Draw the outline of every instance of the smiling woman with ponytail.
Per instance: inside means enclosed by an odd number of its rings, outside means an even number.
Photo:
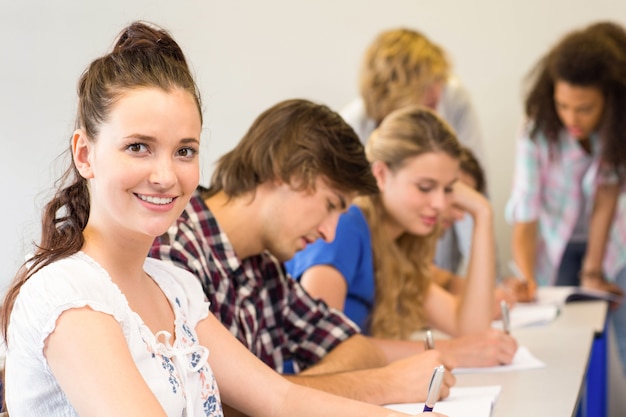
[[[45,208],[42,221],[42,237],[33,256],[24,263],[8,291],[2,309],[2,330],[7,347],[5,384],[7,408],[12,417],[89,417],[112,416],[137,417],[223,417],[221,398],[246,415],[318,417],[333,415],[380,417],[398,415],[387,409],[333,396],[301,386],[293,385],[259,361],[210,313],[199,280],[187,271],[147,256],[154,238],[166,232],[183,210],[199,183],[199,152],[202,121],[199,94],[181,49],[165,30],[137,21],[123,30],[112,52],[92,62],[79,80],[77,125],[70,141],[71,165],[59,183],[59,190]]]

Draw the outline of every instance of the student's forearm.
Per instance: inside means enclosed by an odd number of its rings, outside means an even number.
[[[447,369],[451,369],[450,363],[442,361],[440,352],[433,350],[417,355],[411,355],[382,367],[330,374],[318,375],[306,375],[286,376],[291,382],[325,391],[329,393],[372,404],[402,403],[424,401],[426,396],[433,369],[440,365],[444,365]],[[452,374],[446,372],[440,395],[445,398],[449,393],[449,387],[453,385],[455,380]]]
[[[355,335],[338,346],[316,365],[297,375],[286,375],[285,377],[292,382],[341,396],[374,404],[385,404],[388,397],[387,393],[389,390],[383,381],[378,378],[373,378],[371,369],[385,366],[388,362],[379,346],[372,339],[359,335]],[[352,357],[361,357],[351,366],[347,361]],[[351,353],[343,350],[345,347],[349,350],[356,348],[355,352]],[[374,352],[371,356],[368,352]]]
[[[619,185],[606,185],[599,187],[596,193],[595,199],[589,226],[589,232],[587,248],[581,272],[583,280],[586,274],[590,278],[601,278],[602,270],[602,265],[607,241],[610,229],[613,219],[619,193]]]
[[[377,346],[385,355],[388,362],[392,362],[401,359],[405,358],[411,355],[423,352],[425,349],[425,344],[409,340],[395,340],[376,338],[370,338],[371,342]]]
[[[457,335],[476,333],[488,329],[493,317],[492,308],[496,275],[495,266],[495,248],[492,211],[490,206],[486,206],[479,212],[474,214],[474,229],[472,239],[472,249],[467,271],[467,282],[460,298],[457,315],[458,329]]]
[[[387,390],[383,381],[372,378],[372,370],[361,370],[357,371],[350,371],[331,374],[303,375],[304,374],[292,375],[285,375],[285,378],[296,384],[324,391],[328,393],[368,403],[381,405],[386,403]]]
[[[362,415],[384,417],[403,416],[407,414],[395,414],[390,410],[378,406],[390,403],[407,402],[394,384],[381,368],[377,368],[330,375],[300,376],[288,376],[288,380],[293,383],[285,394],[284,404],[278,415],[287,416],[333,416],[337,415],[346,416]],[[409,402],[423,401],[425,397],[425,392],[420,399],[416,399]],[[303,401],[306,397],[307,401]]]
[[[317,363],[300,373],[300,375],[310,375],[325,374],[384,366],[388,363],[384,353],[368,338],[362,335],[358,334],[353,336],[341,343],[332,350]]]
[[[238,341],[212,315],[198,324],[196,329],[201,344],[209,349],[213,359],[211,363],[215,377],[219,383],[222,400],[226,403],[248,415],[269,416],[273,417],[288,416],[311,417],[324,415],[336,415],[340,416],[363,415],[380,417],[393,415],[389,410],[353,401],[349,401],[300,385],[311,385],[305,383],[298,385],[292,384],[262,363]],[[351,387],[344,385],[352,381],[363,380],[356,375],[353,380],[339,381],[336,385],[349,392]],[[335,390],[335,384],[328,380],[321,382],[319,389]],[[304,376],[299,378],[313,380],[326,378],[326,376]],[[370,382],[371,386],[385,383],[384,379],[380,378],[381,382]],[[231,366],[235,361],[238,366]]]

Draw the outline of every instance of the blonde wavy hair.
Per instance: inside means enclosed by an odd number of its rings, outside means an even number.
[[[389,217],[383,205],[380,194],[356,198],[355,203],[362,210],[370,228],[374,261],[375,287],[375,301],[369,324],[370,332],[373,336],[395,339],[406,339],[415,331],[424,327],[426,320],[423,304],[431,280],[430,271],[436,241],[439,231],[435,230],[427,236],[420,236],[404,233],[391,242],[383,226]],[[386,164],[393,173],[403,168],[408,159],[432,152],[442,152],[458,160],[461,154],[461,146],[451,128],[431,110],[417,106],[410,106],[391,113],[370,136],[366,146],[367,157],[370,162],[380,161]]]
[[[426,90],[435,82],[447,78],[450,66],[443,49],[418,31],[404,28],[400,28],[383,32],[377,36],[371,45],[367,49],[362,62],[359,84],[360,92],[364,102],[367,115],[378,124],[392,111],[408,105],[416,105],[421,104]]]

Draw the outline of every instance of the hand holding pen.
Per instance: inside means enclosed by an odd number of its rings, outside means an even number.
[[[444,365],[440,365],[435,368],[430,382],[427,396],[423,411],[424,412],[432,412],[434,408],[436,402],[439,397],[439,393],[445,370]]]
[[[521,271],[517,264],[512,259],[508,264],[509,269],[515,278],[505,280],[507,286],[513,290],[518,301],[525,302],[535,301],[536,297],[536,283],[534,279],[530,279],[524,274]]]

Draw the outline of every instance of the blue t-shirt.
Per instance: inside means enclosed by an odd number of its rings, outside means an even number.
[[[346,281],[347,287],[347,295],[344,307],[344,313],[359,326],[364,333],[368,332],[368,321],[374,302],[375,288],[373,254],[369,226],[361,210],[356,206],[352,205],[347,212],[340,216],[334,241],[329,243],[320,239],[296,254],[286,265],[287,269],[291,276],[298,280],[307,269],[316,265],[328,265],[333,267],[341,273]]]

